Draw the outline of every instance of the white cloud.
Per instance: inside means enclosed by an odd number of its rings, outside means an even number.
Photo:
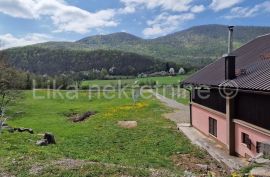
[[[141,6],[145,7],[149,9],[153,9],[159,7],[163,9],[164,10],[169,10],[177,12],[181,12],[188,11],[191,7],[191,3],[194,1],[192,0],[120,0],[128,7],[134,8],[140,6]]]
[[[61,32],[66,31],[71,32],[84,33],[88,32],[92,29],[96,28],[109,27],[117,26],[117,23],[114,18],[116,14],[116,10],[111,9],[103,10],[93,13],[87,11],[74,6],[69,5],[63,0],[0,0],[0,12],[17,18],[34,19],[38,19],[44,16],[48,16],[56,27],[57,29],[54,31]],[[123,9],[126,11],[131,11],[131,9]]]
[[[268,12],[270,12],[270,3],[269,1],[265,1],[264,3],[258,4],[253,7],[236,7],[232,9],[231,10],[229,15],[225,16],[226,19],[240,18],[244,18],[253,17],[261,13]]]
[[[126,6],[126,7],[118,9],[118,14],[125,14],[134,13],[136,11],[135,7],[130,6]]]
[[[153,9],[157,9],[161,11],[161,14],[157,16],[154,20],[151,20],[147,21],[148,28],[147,26],[142,32],[144,36],[149,37],[157,36],[161,35],[165,35],[174,31],[177,29],[181,28],[181,25],[185,22],[189,20],[191,20],[195,18],[195,13],[199,13],[204,11],[206,6],[198,4],[196,5],[194,4],[195,0],[120,0],[125,6],[127,8],[133,9],[133,12],[140,8],[144,8],[152,10]],[[169,14],[169,12],[173,12],[174,14]]]
[[[204,11],[205,9],[204,5],[196,5],[194,6],[189,10],[194,13],[199,13]]]
[[[49,41],[53,39],[53,37],[45,34],[36,33],[28,34],[23,37],[16,37],[9,33],[1,35],[0,36],[0,49],[6,49],[6,48],[22,46],[28,45],[45,42]]]
[[[236,5],[237,4],[241,3],[241,2],[245,0],[212,0],[212,3],[210,4],[210,8],[217,12],[218,11],[232,7]]]
[[[183,23],[189,20],[191,20],[195,18],[195,15],[191,13],[186,13],[179,15],[171,15],[167,13],[162,13],[153,20],[152,21],[148,21],[147,23],[149,27],[144,29],[143,32],[143,34],[147,37],[160,35],[164,35],[170,33],[179,28],[180,28]]]
[[[9,15],[13,17],[15,17],[29,19],[37,18],[37,16],[33,10],[33,8],[35,5],[35,1],[31,0],[1,0],[0,3],[0,12],[5,13],[3,14]]]

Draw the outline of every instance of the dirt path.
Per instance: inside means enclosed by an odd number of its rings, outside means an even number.
[[[157,93],[154,93],[151,91],[156,97],[159,100],[163,103],[170,108],[174,109],[174,112],[165,114],[164,116],[168,119],[172,120],[173,121],[177,124],[182,123],[188,123],[190,122],[189,117],[190,112],[189,111],[189,107],[186,105],[181,104],[174,100],[170,99],[167,98]]]

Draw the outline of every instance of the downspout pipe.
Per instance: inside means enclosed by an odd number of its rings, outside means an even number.
[[[235,155],[235,125],[233,121],[233,120],[235,116],[235,98],[233,98],[228,95],[226,97],[226,119],[227,139],[227,143],[229,155]],[[225,57],[225,80],[231,80],[235,79],[235,56],[230,56],[231,53],[233,49],[233,30],[234,26],[228,26],[229,31],[228,38],[228,55],[229,56]]]
[[[189,93],[189,106],[190,112],[189,110],[190,114],[189,116],[191,117],[189,117],[190,119],[190,124],[191,128],[193,124],[192,123],[192,89],[184,89],[187,90]]]
[[[187,86],[183,83],[181,81],[180,86],[180,88],[182,88],[189,92],[189,101],[190,115],[189,119],[190,117],[190,125],[192,128],[192,94],[193,86],[189,85],[190,86]]]

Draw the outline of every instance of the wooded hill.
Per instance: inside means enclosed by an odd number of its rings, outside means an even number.
[[[38,74],[57,75],[65,73],[66,74],[74,73],[82,71],[87,71],[100,72],[103,68],[110,72],[114,75],[136,75],[140,73],[149,73],[153,72],[158,71],[168,70],[169,67],[177,68],[176,64],[172,63],[167,63],[156,60],[151,57],[141,55],[137,54],[113,50],[97,50],[93,51],[81,50],[54,49],[44,48],[36,46],[27,46],[25,47],[15,48],[2,51],[3,58],[13,67],[19,68],[24,71],[28,71],[32,73]]]
[[[101,70],[103,67],[107,70],[113,67],[116,74],[129,75],[135,75],[142,72],[151,72],[165,70],[174,65],[176,70],[183,66],[187,69],[197,69],[203,67],[227,52],[227,41],[228,31],[227,26],[219,25],[204,25],[202,26],[197,26],[172,34],[154,39],[143,39],[127,33],[117,33],[106,35],[100,35],[92,36],[73,42],[50,42],[29,46],[10,49],[3,51],[10,65],[21,69],[39,74],[47,74],[52,75],[70,72],[87,71],[95,69]],[[240,26],[235,27],[234,38],[234,48],[237,48],[256,37],[270,32],[270,27],[255,27]],[[170,64],[166,64],[168,61],[175,62],[180,65]]]
[[[107,35],[98,35],[85,38],[75,42],[51,42],[37,45],[45,48],[81,50],[115,49],[127,52],[134,52],[143,55],[151,56],[162,61],[172,61],[186,66],[184,67],[193,67],[200,68],[220,57],[227,52],[227,43],[228,31],[227,26],[221,25],[204,25],[200,26],[197,26],[159,38],[153,39],[143,39],[127,33],[115,33]],[[234,32],[234,48],[237,48],[260,35],[266,34],[270,33],[270,27],[264,27],[236,26]]]

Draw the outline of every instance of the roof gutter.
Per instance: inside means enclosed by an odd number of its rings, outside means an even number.
[[[233,91],[237,91],[247,93],[255,93],[267,95],[270,95],[270,90],[268,91],[258,90],[254,90],[242,88],[237,88],[225,86],[208,85],[199,84],[185,83],[181,83],[181,88],[186,89],[186,90],[189,89],[189,90],[194,89],[218,89],[225,88]]]

